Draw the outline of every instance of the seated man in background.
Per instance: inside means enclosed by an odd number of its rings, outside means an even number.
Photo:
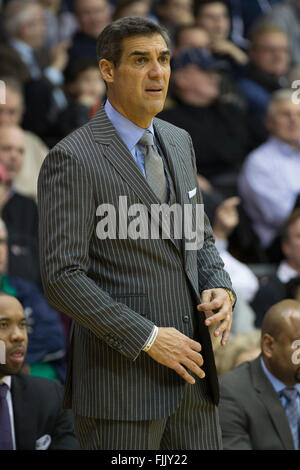
[[[0,341],[5,347],[5,357],[0,362],[0,408],[1,412],[0,429],[0,450],[78,450],[79,446],[74,433],[73,416],[70,410],[62,410],[62,393],[61,386],[55,382],[46,379],[29,376],[20,372],[25,357],[28,342],[26,317],[22,306],[18,300],[6,294],[0,294]]]
[[[293,103],[293,92],[289,89],[276,91],[271,99],[266,116],[266,123],[271,135],[267,141],[247,156],[241,172],[238,184],[243,206],[251,220],[253,228],[259,238],[262,249],[269,251],[270,261],[274,262],[278,261],[278,256],[275,251],[276,239],[284,222],[293,210],[300,192],[300,104]],[[272,250],[272,244],[274,244],[274,250]]]
[[[22,167],[24,158],[25,144],[25,138],[23,130],[17,126],[11,125],[0,127],[0,165],[3,166],[6,173],[6,178],[0,182],[2,186],[2,191],[0,203],[0,210],[1,216],[6,224],[9,236],[9,265],[8,270],[9,274],[15,275],[27,280],[41,285],[39,266],[38,243],[38,217],[37,206],[34,200],[22,195],[15,191],[14,186],[14,181]]]
[[[236,184],[239,169],[249,149],[249,137],[245,117],[239,106],[229,103],[223,102],[219,99],[220,91],[220,79],[219,70],[223,68],[224,64],[213,57],[209,51],[203,49],[196,48],[185,50],[173,60],[172,89],[172,96],[176,102],[173,108],[165,110],[157,116],[185,130],[190,133],[194,146],[198,173],[207,178],[213,186],[221,192],[226,198],[237,194]]]
[[[255,312],[256,316],[255,326],[261,327],[265,313],[273,304],[282,300],[288,297],[287,288],[286,284],[292,279],[300,275],[300,208],[295,210],[285,222],[281,232],[281,249],[284,255],[284,259],[280,263],[274,275],[262,282],[260,288],[256,294],[251,304]]]
[[[18,277],[7,274],[8,255],[7,234],[6,226],[0,217],[0,291],[4,292],[17,298],[23,306],[27,320],[29,339],[29,345],[25,361],[27,368],[29,374],[58,380],[64,384],[66,371],[66,340],[64,328],[57,311],[52,308],[48,303],[37,286]]]
[[[300,335],[300,303],[294,300],[287,299],[275,304],[266,314],[263,322],[261,343],[262,355],[253,361],[243,363],[237,368],[225,374],[220,376],[220,401],[219,408],[224,450],[299,450],[299,417],[300,379],[299,346],[296,350]]]
[[[43,161],[49,150],[43,141],[35,134],[29,131],[24,131],[25,141],[25,145],[24,160],[20,171],[14,181],[15,190],[22,195],[37,199],[37,181],[39,172]],[[25,105],[22,86],[20,82],[15,77],[9,76],[1,76],[1,79],[5,84],[6,97],[4,105],[0,103],[0,126],[7,126],[12,125],[21,126],[23,116],[25,109]]]

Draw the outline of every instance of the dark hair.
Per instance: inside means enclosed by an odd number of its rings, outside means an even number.
[[[124,38],[135,36],[152,36],[158,34],[160,34],[169,46],[170,40],[167,31],[159,25],[146,18],[134,17],[125,17],[111,23],[107,26],[104,29],[100,34],[97,40],[97,56],[98,62],[103,58],[112,62],[116,66],[119,64],[122,53],[122,42]]]
[[[96,59],[85,57],[86,58],[81,58],[71,61],[67,67],[64,72],[65,82],[66,84],[71,83],[77,80],[81,73],[87,70],[92,68],[96,68],[98,71],[98,65]]]
[[[298,277],[293,278],[288,282],[286,284],[286,298],[296,299],[296,297],[298,289],[300,289],[300,276],[296,276]]]
[[[300,219],[300,208],[296,208],[290,215],[286,220],[283,225],[280,232],[280,237],[282,241],[287,241],[289,238],[289,229],[296,221]]]

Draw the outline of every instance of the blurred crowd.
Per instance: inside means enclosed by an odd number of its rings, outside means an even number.
[[[29,324],[29,343],[25,366],[30,374],[50,378],[64,383],[66,354],[70,322],[62,313],[54,311],[44,300],[39,270],[37,194],[37,179],[41,165],[47,153],[58,141],[90,119],[105,100],[105,87],[99,73],[96,56],[96,40],[103,28],[112,21],[125,16],[146,16],[166,27],[171,38],[172,76],[165,109],[157,116],[187,130],[192,138],[196,157],[199,185],[202,191],[205,207],[213,228],[218,249],[238,295],[232,330],[232,345],[218,357],[219,349],[215,345],[218,371],[223,373],[235,367],[243,360],[256,357],[260,352],[259,333],[266,311],[274,304],[286,298],[300,299],[300,0],[51,0],[1,0],[0,5],[0,272],[1,290],[16,297],[22,304]]]

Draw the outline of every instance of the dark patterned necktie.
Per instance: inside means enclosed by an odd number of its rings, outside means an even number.
[[[295,449],[299,450],[299,407],[297,398],[298,392],[294,387],[287,387],[281,391],[281,395],[282,395],[286,398],[287,402],[285,406],[285,410],[288,420],[295,446]]]
[[[166,202],[167,198],[167,187],[162,158],[161,158],[154,145],[153,135],[150,131],[146,131],[141,138],[138,143],[141,147],[145,160],[145,166],[146,178],[148,183],[153,191],[161,202]]]
[[[7,402],[6,397],[8,390],[8,386],[5,384],[0,384],[0,450],[13,450],[12,432],[11,427],[11,423],[10,419],[8,403]]]

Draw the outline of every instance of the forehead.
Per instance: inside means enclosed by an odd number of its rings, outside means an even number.
[[[282,321],[282,326],[281,335],[278,336],[284,341],[293,341],[298,339],[299,341],[300,337],[300,307],[299,310],[291,310],[287,313],[283,322]]]
[[[9,318],[13,320],[19,320],[26,317],[23,309],[19,302],[15,299],[14,298],[6,297],[2,296],[4,297],[0,297],[0,319],[6,317],[4,318]]]
[[[257,45],[262,46],[266,44],[281,44],[288,45],[288,39],[286,35],[282,32],[267,32],[265,33],[260,35],[257,39]]]
[[[22,131],[20,129],[16,128],[10,128],[6,129],[0,129],[0,144],[9,144],[14,146],[15,147],[21,146],[24,147],[24,135]]]
[[[159,34],[156,34],[148,36],[134,36],[123,39],[122,44],[122,58],[128,57],[132,52],[136,51],[140,51],[158,54],[169,49],[163,37]]]
[[[283,100],[279,100],[274,104],[276,105],[275,108],[277,112],[278,113],[287,111],[291,111],[297,113],[299,113],[300,111],[300,104],[298,104],[294,103],[291,99],[281,99]]]

